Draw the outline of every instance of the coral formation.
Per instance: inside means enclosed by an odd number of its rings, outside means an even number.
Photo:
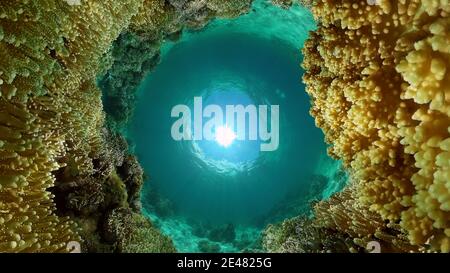
[[[135,156],[128,154],[128,147],[126,141],[120,134],[112,132],[104,127],[102,131],[103,142],[103,149],[98,158],[92,158],[95,171],[91,174],[82,176],[73,172],[70,167],[66,166],[54,173],[56,180],[55,186],[49,190],[56,196],[55,200],[58,214],[70,216],[80,227],[81,247],[83,251],[94,252],[123,252],[132,247],[137,251],[160,252],[172,252],[173,246],[169,247],[172,243],[168,238],[160,234],[141,214],[140,194],[144,179],[144,173]],[[137,242],[132,238],[142,236],[145,234],[153,236],[139,238]]]
[[[164,241],[168,239],[155,231],[151,224],[142,224],[143,220],[135,221],[141,212],[140,194],[144,179],[144,173],[135,156],[129,155],[126,141],[120,134],[111,132],[108,128],[102,129],[103,149],[99,156],[92,158],[95,171],[87,175],[81,175],[73,171],[72,166],[63,167],[54,173],[56,180],[55,186],[49,190],[54,194],[58,214],[68,216],[80,226],[81,246],[83,251],[94,252],[123,252],[132,242],[130,235],[135,234],[146,233],[154,235],[147,238],[148,242],[142,238],[138,240],[143,244],[142,249],[156,250],[157,245],[151,242]],[[163,252],[167,250],[158,249]]]
[[[342,160],[352,173],[353,181],[354,210],[361,210],[368,219],[347,225],[342,221],[343,228],[364,234],[369,227],[365,224],[361,227],[355,224],[366,223],[373,226],[370,233],[374,234],[378,221],[373,222],[371,214],[375,213],[393,225],[399,223],[401,230],[407,234],[410,243],[417,245],[429,245],[433,251],[450,252],[450,168],[449,147],[450,133],[450,90],[447,83],[450,75],[447,67],[450,59],[449,38],[450,11],[447,1],[380,1],[372,5],[367,1],[350,1],[346,0],[332,1],[318,0],[310,2],[312,11],[319,24],[318,30],[312,33],[303,50],[305,58],[303,65],[307,73],[303,76],[313,103],[311,114],[316,118],[316,124],[323,129],[327,141],[332,145],[329,150],[330,155]],[[337,217],[350,217],[351,213],[343,206],[334,208],[333,214]],[[324,217],[325,213],[317,217]]]
[[[110,127],[120,130],[128,121],[134,109],[133,106],[135,102],[135,94],[138,86],[142,81],[147,73],[159,63],[160,59],[160,55],[159,51],[161,42],[157,40],[152,40],[147,37],[138,35],[128,31],[121,34],[113,44],[109,52],[104,57],[105,63],[112,62],[104,74],[100,74],[99,82],[99,86],[102,90],[104,95],[103,100],[108,119],[107,120]]]
[[[293,4],[293,0],[272,0],[272,4],[280,7],[285,9],[289,9]]]
[[[44,1],[9,1],[1,3],[0,36],[0,50],[3,57],[0,72],[1,143],[0,222],[0,251],[31,252],[67,251],[66,244],[71,241],[78,241],[79,237],[74,231],[72,222],[66,217],[56,217],[53,196],[48,190],[54,185],[55,179],[54,172],[65,166],[69,166],[73,172],[83,175],[94,171],[91,157],[101,151],[101,138],[99,133],[103,122],[103,116],[99,90],[95,86],[93,80],[98,68],[99,58],[126,25],[139,6],[138,2],[117,1],[113,3],[105,3],[98,1],[91,1],[82,5],[69,5],[63,1],[42,0]]]
[[[317,227],[312,220],[305,217],[298,217],[286,220],[281,223],[269,225],[263,232],[263,246],[264,250],[270,253],[321,253],[336,252],[340,253],[349,251],[350,249],[355,252],[363,252],[363,250],[353,243],[353,241],[346,235],[332,229]]]
[[[357,192],[351,185],[343,191],[332,196],[329,200],[320,202],[314,206],[314,212],[315,217],[314,224],[316,227],[330,229],[346,236],[352,239],[353,243],[362,248],[366,248],[369,242],[374,241],[380,243],[383,252],[415,252],[420,251],[418,247],[411,244],[398,224],[392,223],[386,224],[378,213],[372,211],[366,206],[357,202],[355,195]],[[351,252],[357,248],[349,249]]]
[[[310,219],[306,216],[297,217],[283,221],[282,223],[275,225],[269,225],[264,232],[263,247],[270,252],[285,252],[292,253],[299,252],[303,253],[318,252],[365,252],[369,250],[370,241],[379,243],[383,252],[416,252],[420,250],[418,247],[411,244],[399,225],[391,223],[386,224],[378,213],[369,211],[369,208],[362,205],[356,201],[354,195],[356,192],[352,186],[348,186],[345,190],[334,195],[329,200],[318,202],[314,207],[314,215]]]
[[[208,1],[200,0],[169,1],[157,0],[145,0],[138,13],[132,17],[128,30],[122,33],[112,46],[109,52],[104,55],[102,63],[107,67],[105,73],[99,73],[99,86],[102,90],[104,95],[105,110],[108,115],[107,121],[110,127],[120,131],[127,123],[133,113],[137,88],[144,78],[160,61],[160,48],[164,40],[175,40],[179,39],[184,28],[195,29],[201,29],[215,17],[224,17],[229,18],[239,16],[250,8],[251,1],[247,0]]]
[[[131,231],[128,242],[126,242],[122,248],[122,251],[126,253],[172,253],[176,252],[175,246],[173,244],[172,240],[166,236],[161,234],[159,230],[155,227],[153,225],[146,217],[141,214],[133,213],[132,224],[133,229]]]
[[[141,199],[141,189],[143,185],[144,179],[144,172],[138,161],[136,157],[132,155],[128,155],[125,159],[122,165],[117,169],[120,173],[120,177],[123,177],[126,188],[127,196],[128,197],[127,201],[130,205],[135,211],[140,211],[141,207],[142,207],[140,199]]]
[[[131,209],[122,207],[113,210],[107,215],[103,223],[104,235],[106,241],[113,244],[117,251],[132,253],[171,253],[176,252],[172,242],[168,237],[161,235],[159,231],[154,228],[149,220],[142,215],[137,213],[133,213]]]
[[[85,245],[97,251],[101,244],[96,244],[88,238],[102,239],[95,224],[112,206],[125,207],[129,205],[135,210],[139,210],[138,193],[142,181],[138,179],[139,171],[128,163],[118,164],[127,156],[119,152],[119,157],[112,155],[112,161],[105,160],[104,152],[110,144],[102,135],[104,119],[100,90],[95,85],[96,77],[112,73],[110,67],[114,65],[117,58],[123,60],[127,55],[111,52],[110,47],[114,40],[126,29],[148,28],[149,21],[138,17],[152,18],[157,30],[165,19],[155,19],[154,13],[135,15],[155,9],[154,3],[162,3],[166,1],[147,1],[141,0],[108,2],[100,1],[54,1],[50,0],[34,1],[22,0],[2,2],[0,6],[0,50],[3,57],[0,69],[0,148],[0,251],[29,252],[69,251],[66,247],[68,242],[81,240],[79,233],[83,238]],[[241,14],[234,12],[235,4],[243,1],[210,1],[210,9],[216,15]],[[157,61],[153,60],[148,63],[137,62],[141,69],[135,70],[133,60],[131,60],[129,76],[135,72],[137,78]],[[195,7],[206,1],[183,1]],[[116,170],[120,165],[126,178],[118,177]],[[164,12],[163,17],[170,21],[171,13]],[[116,95],[120,100],[125,95],[112,92],[110,96]],[[175,6],[170,5],[169,10],[176,10]],[[74,221],[78,223],[78,229],[74,225]],[[141,38],[136,39],[142,44]]]
[[[105,95],[107,112],[119,125],[129,117],[136,87],[145,74],[158,63],[160,43],[165,39],[177,39],[184,27],[195,29],[203,27],[214,17],[236,17],[250,9],[251,0],[176,0],[88,1],[19,0],[0,3],[0,51],[2,55],[0,70],[0,252],[66,252],[68,242],[81,240],[85,251],[175,251],[170,240],[162,235],[140,214],[139,192],[143,182],[143,173],[135,157],[128,154],[126,140],[105,128],[101,92],[96,85],[97,77]],[[419,0],[390,1],[382,0],[373,5],[364,0],[305,0],[319,23],[319,29],[311,35],[304,49],[305,82],[313,104],[311,113],[325,133],[330,155],[342,160],[351,173],[352,183],[345,191],[315,206],[315,220],[296,219],[268,229],[265,248],[271,251],[361,251],[369,240],[379,240],[388,251],[416,251],[420,250],[450,252],[450,94],[448,65],[450,61],[450,6],[447,1]],[[292,237],[294,223],[305,231]],[[288,8],[291,1],[277,1]]]

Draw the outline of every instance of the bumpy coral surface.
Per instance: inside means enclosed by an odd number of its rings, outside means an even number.
[[[271,224],[264,230],[262,239],[264,250],[270,253],[317,253],[340,252],[346,252],[350,249],[353,251],[358,251],[362,252],[362,248],[358,246],[344,233],[334,230],[331,228],[324,228],[316,226],[312,220],[305,217],[298,217],[286,220],[278,224]]]
[[[136,37],[138,43],[153,41],[156,46],[165,38],[176,38],[184,26],[201,29],[213,17],[233,17],[245,13],[250,6],[251,0],[174,0],[90,1],[19,0],[0,2],[0,187],[0,252],[31,252],[68,251],[67,243],[84,239],[89,249],[99,250],[98,237],[110,238],[114,251],[174,251],[172,244],[140,217],[137,193],[141,185],[142,174],[132,158],[119,147],[114,147],[103,134],[104,118],[100,92],[95,83],[98,76],[114,74],[121,61],[133,67],[123,70],[140,78],[148,70],[141,60],[127,60],[126,54],[111,51],[111,44],[126,30]],[[303,243],[308,236],[341,238],[344,245],[352,248],[364,246],[368,239],[378,239],[396,250],[410,251],[420,249],[450,252],[450,65],[450,3],[446,0],[382,0],[376,1],[354,0],[303,0],[312,10],[320,25],[304,47],[307,92],[312,96],[312,114],[332,145],[328,153],[343,161],[352,174],[353,182],[350,188],[328,201],[317,204],[314,226],[305,220],[300,225],[309,230],[299,238],[289,239],[298,248],[290,248],[279,241],[271,250],[304,249]],[[127,109],[126,101],[136,84],[131,83],[129,95],[118,94],[115,82],[105,82],[114,91],[108,96],[122,100],[119,104]],[[156,245],[139,239],[145,237],[159,238]],[[334,246],[318,243],[320,251],[332,250]],[[97,231],[98,221],[105,221],[106,231]],[[131,237],[123,239],[121,230],[131,229]],[[292,1],[273,1],[287,8]],[[158,55],[158,48],[149,47],[153,57]]]
[[[327,0],[311,1],[312,11],[319,23],[318,31],[312,34],[304,49],[305,59],[303,65],[307,72],[304,77],[313,105],[311,113],[315,118],[317,126],[322,128],[331,147],[328,152],[335,157],[343,160],[352,173],[357,201],[354,206],[368,206],[366,215],[375,212],[391,223],[398,223],[412,244],[426,246],[435,251],[450,252],[450,88],[449,84],[450,76],[450,5],[449,1],[419,0],[392,1],[388,0],[373,1]],[[345,210],[338,210],[334,214],[346,214]]]
[[[53,195],[47,190],[54,185],[55,179],[53,172],[66,165],[76,166],[73,171],[79,173],[90,173],[93,166],[90,156],[100,151],[100,142],[99,130],[103,122],[103,117],[100,94],[93,81],[101,55],[109,46],[139,7],[138,1],[116,1],[106,4],[102,1],[87,1],[82,5],[70,5],[63,1],[44,0],[40,1],[2,1],[0,8],[0,50],[2,58],[0,68],[0,170],[0,251],[42,251],[67,251],[67,242],[80,240],[72,228],[73,223],[66,218],[56,216]]]
[[[98,237],[106,235],[96,228],[98,222],[115,210],[126,211],[115,218],[123,222],[140,209],[139,193],[142,182],[142,170],[134,166],[133,158],[117,151],[103,134],[104,118],[100,91],[95,84],[97,77],[106,74],[115,61],[110,50],[111,45],[124,30],[128,28],[144,35],[140,40],[159,39],[182,28],[179,20],[173,21],[176,6],[162,1],[143,0],[93,1],[18,0],[14,1],[2,1],[0,5],[0,109],[0,252],[67,252],[69,242],[82,240],[88,249],[99,250]],[[214,16],[241,13],[242,1],[172,1],[190,6],[192,13],[187,19],[194,24],[203,24]],[[160,246],[172,250],[171,242],[164,239]],[[133,246],[142,249],[164,250],[153,245],[145,247]],[[145,224],[132,223],[143,226],[141,233],[150,230]],[[206,10],[211,16],[203,17],[201,11]],[[153,238],[158,238],[156,229],[152,229]],[[117,170],[125,177],[117,177]]]

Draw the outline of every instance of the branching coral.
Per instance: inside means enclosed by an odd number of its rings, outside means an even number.
[[[332,144],[328,152],[335,157],[343,160],[352,173],[357,201],[353,205],[360,210],[366,205],[372,212],[366,211],[366,217],[375,211],[382,219],[394,223],[400,220],[400,226],[407,234],[410,242],[416,245],[431,244],[433,250],[450,252],[450,168],[449,146],[450,136],[450,94],[448,66],[450,62],[449,33],[450,16],[448,1],[395,1],[383,0],[372,6],[366,1],[332,1],[318,0],[311,1],[312,11],[320,25],[317,31],[313,33],[304,48],[305,59],[303,65],[307,72],[304,77],[313,105],[311,113],[316,118],[316,124],[325,131],[327,141]],[[337,209],[336,214],[348,213],[343,209]]]

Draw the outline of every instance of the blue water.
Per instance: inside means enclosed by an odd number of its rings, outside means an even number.
[[[129,134],[135,145],[135,151],[147,174],[146,189],[154,188],[173,205],[175,213],[168,216],[158,215],[147,207],[147,212],[161,227],[163,231],[173,238],[179,251],[200,251],[197,244],[202,235],[194,235],[192,223],[206,223],[211,227],[232,223],[236,228],[237,236],[256,237],[261,228],[257,223],[284,199],[286,195],[300,187],[308,188],[311,175],[319,173],[330,178],[340,165],[327,157],[323,134],[314,124],[313,118],[309,115],[310,101],[301,82],[302,70],[300,66],[302,58],[300,49],[310,30],[316,28],[312,17],[306,9],[297,6],[288,11],[266,5],[264,1],[257,1],[251,13],[234,20],[217,20],[200,32],[185,33],[183,38],[179,43],[165,45],[161,64],[145,80],[139,88],[139,96]],[[230,104],[255,105],[279,105],[280,140],[278,150],[270,152],[260,152],[261,140],[236,140],[226,149],[215,141],[202,140],[177,142],[171,136],[171,128],[176,118],[171,117],[171,110],[175,105],[186,104],[194,114],[193,103],[194,97],[203,97],[203,105],[216,104],[223,107]],[[222,251],[240,251],[229,244],[223,244]],[[324,198],[336,189],[330,182]]]

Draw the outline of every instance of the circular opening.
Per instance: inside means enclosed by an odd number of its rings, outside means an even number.
[[[163,49],[162,60],[156,69],[146,77],[139,89],[139,99],[128,132],[129,138],[135,143],[135,151],[148,176],[143,192],[142,200],[145,212],[170,237],[181,252],[226,252],[257,251],[259,234],[267,224],[310,212],[310,201],[326,198],[345,182],[339,163],[328,158],[322,132],[315,127],[313,118],[309,114],[309,98],[301,81],[302,72],[300,48],[307,36],[307,32],[315,27],[313,19],[307,10],[299,6],[286,11],[257,1],[250,13],[234,20],[216,20],[200,32],[187,32],[179,42],[166,44]],[[229,119],[228,107],[244,110],[243,119],[237,114]]]

